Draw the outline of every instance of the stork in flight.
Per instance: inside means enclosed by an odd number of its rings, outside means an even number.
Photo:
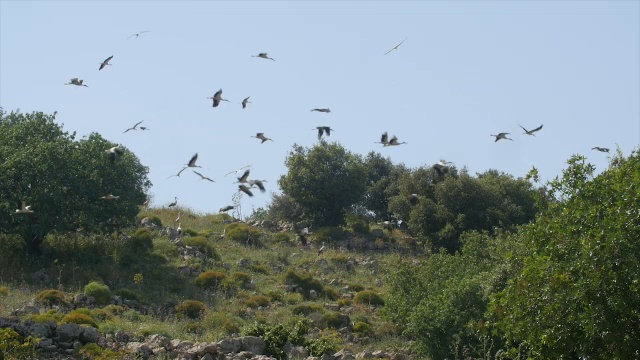
[[[269,140],[272,141],[274,141],[270,138],[265,137],[264,133],[260,133],[262,132],[258,133],[254,136],[250,136],[261,140],[263,141],[260,143],[263,143]]]
[[[330,136],[330,131],[336,131],[328,126],[319,126],[314,129],[311,130],[317,130],[318,132],[318,139],[320,140],[323,135],[323,133],[326,133],[326,136]]]
[[[257,57],[265,59],[269,59],[270,60],[275,61],[275,59],[269,57],[267,53],[260,53],[257,55],[252,55],[252,57]]]
[[[233,205],[230,205],[223,207],[219,209],[219,213],[223,213],[234,209],[234,206]]]
[[[399,146],[397,145],[408,144],[405,142],[398,142],[398,138],[394,135],[389,141],[388,143],[383,145],[384,146]]]
[[[397,50],[406,40],[407,38],[406,36],[404,40],[403,40],[388,51],[383,55],[386,55],[393,51],[393,50]]]
[[[195,174],[199,176],[201,180],[206,180],[211,182],[215,182],[215,181],[209,178],[194,170],[192,170]]]
[[[595,146],[597,147],[593,147],[592,150],[596,150],[601,152],[605,152],[609,153],[610,149],[608,148],[601,147]]]
[[[542,129],[543,125],[541,125],[538,127],[534,129],[530,130],[528,130],[521,125],[519,125],[525,132],[523,134],[535,136],[535,134],[534,133]]]
[[[100,64],[99,71],[106,67],[106,66],[110,66],[112,65],[108,62],[113,58],[113,55],[107,58],[101,63]]]
[[[88,87],[87,85],[83,84],[83,80],[82,80],[78,78],[71,78],[69,83],[65,83],[65,85],[72,85]]]
[[[177,174],[169,176],[167,179],[171,178],[172,177],[180,177],[181,173],[189,167],[187,166],[185,167],[183,167]]]
[[[107,194],[109,195],[102,196],[101,199],[108,200],[118,200],[120,196],[116,196],[111,194]]]
[[[225,101],[230,102],[229,100],[225,99],[222,98],[222,89],[219,89],[214,95],[213,97],[207,97],[207,99],[212,99],[213,101],[213,105],[211,106],[215,107],[219,106],[219,105],[221,101]]]
[[[241,184],[239,185],[238,186],[238,191],[242,191],[243,192],[251,197],[255,196],[253,194],[248,187],[242,184]]]
[[[242,108],[245,109],[247,105],[248,104],[252,102],[249,101],[250,97],[250,96],[246,98],[242,101],[241,105],[242,103]]]
[[[15,213],[18,214],[28,214],[33,213],[35,212],[31,209],[31,205],[26,205],[26,202],[22,200],[20,208],[15,210]]]
[[[316,112],[329,113],[331,112],[330,108],[315,108],[311,110],[311,112],[316,111]]]
[[[388,133],[386,132],[384,132],[381,136],[380,142],[376,142],[374,143],[379,143],[385,145],[387,145],[389,141],[388,140]]]
[[[138,130],[137,127],[140,124],[145,120],[143,120],[139,122],[134,125],[133,127],[129,128],[123,132],[123,134],[131,130]],[[147,130],[146,126],[145,128],[141,127],[140,129],[145,130]]]
[[[253,165],[246,165],[236,170],[230,172],[226,174],[225,173],[225,177],[229,175],[230,174],[235,173],[237,174],[244,169],[249,168]]]
[[[170,203],[168,206],[169,208],[173,207],[177,205],[178,199],[177,197],[173,197],[175,198],[174,202]]]
[[[236,183],[246,183],[249,181],[247,180],[250,173],[250,169],[246,169],[242,175],[238,177],[237,178],[238,182]]]
[[[119,146],[115,146],[108,149],[104,151],[109,155],[109,157],[111,162],[115,162],[117,156],[120,156],[124,154],[124,152]]]
[[[140,31],[142,32],[135,33],[129,36],[127,39],[129,39],[135,36],[135,38],[138,38],[141,34],[146,33],[151,31]]]
[[[509,140],[513,141],[513,139],[507,137],[506,135],[508,135],[511,133],[507,133],[501,132],[496,135],[492,134],[489,136],[493,136],[496,137],[495,141],[493,142],[496,142],[502,139]]]
[[[248,180],[248,184],[252,185],[251,186],[251,187],[256,186],[260,189],[261,192],[266,192],[266,190],[263,183],[268,181],[264,180]]]

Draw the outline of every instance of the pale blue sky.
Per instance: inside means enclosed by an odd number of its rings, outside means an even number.
[[[337,141],[355,153],[365,155],[373,149],[411,167],[434,163],[443,158],[474,173],[493,168],[521,177],[535,164],[544,180],[557,176],[572,154],[583,154],[602,171],[607,165],[607,155],[590,149],[595,146],[610,147],[613,153],[618,145],[627,154],[640,143],[640,7],[638,1],[504,1],[320,2],[180,1],[0,1],[0,105],[6,110],[58,112],[57,121],[81,136],[95,131],[133,151],[149,169],[155,206],[167,205],[177,195],[180,204],[201,212],[214,212],[230,202],[237,188],[234,177],[222,175],[245,164],[253,164],[251,178],[266,179],[268,193],[243,198],[243,216],[268,202],[280,175],[286,172],[284,161],[294,142],[308,147],[316,143],[315,125],[330,125],[335,131],[328,140]],[[215,184],[201,181],[189,171],[168,180],[197,151],[202,173],[216,180]],[[375,143],[384,130],[409,144],[385,149]],[[207,98],[221,87],[230,101],[214,109]],[[121,133],[141,119],[152,131]],[[509,131],[514,140],[495,143],[490,134]],[[529,129],[545,124],[536,137],[523,135],[518,123]],[[74,76],[84,79],[89,88],[62,85]],[[261,131],[276,141],[263,144],[249,136]],[[99,62],[113,54],[112,66],[98,72]],[[405,44],[385,57],[381,55],[407,36]],[[277,62],[250,57],[265,51]],[[309,112],[313,107],[330,107],[331,114]],[[249,95],[253,103],[243,111],[239,102]],[[126,40],[131,33],[150,30],[136,39]]]

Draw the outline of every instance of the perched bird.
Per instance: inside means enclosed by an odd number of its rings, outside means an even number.
[[[268,60],[276,61],[272,58],[268,57],[268,54],[266,53],[260,53],[257,55],[252,55],[252,57],[257,57],[265,59],[270,59]]]
[[[403,40],[388,51],[383,55],[386,55],[393,51],[393,50],[397,50],[406,40],[407,38],[406,36],[404,40]]]
[[[274,141],[270,138],[268,138],[264,136],[264,133],[258,133],[254,136],[250,136],[261,140],[263,141],[260,143],[263,143],[269,140],[272,141]]]
[[[138,38],[141,34],[146,33],[151,31],[140,31],[142,32],[135,33],[129,36],[127,39],[131,38],[135,36],[135,38]]]
[[[325,132],[326,136],[330,136],[330,131],[336,131],[328,126],[319,126],[314,129],[311,130],[317,130],[318,132],[318,140],[319,138],[319,141]]]
[[[222,98],[222,88],[215,93],[213,97],[207,97],[207,99],[212,99],[213,101],[213,105],[211,106],[215,107],[219,106],[219,105],[221,101],[225,101],[229,102],[229,100],[225,99]]]
[[[534,133],[542,129],[543,125],[540,125],[540,126],[536,128],[531,130],[527,130],[527,129],[520,125],[519,126],[526,132],[522,133],[525,134],[535,136],[535,134]]]
[[[267,181],[265,180],[249,180],[248,183],[249,185],[254,186],[254,185],[258,187],[260,190],[260,191],[264,193],[266,190],[263,183]]]
[[[435,171],[441,176],[443,176],[448,170],[447,165],[451,163],[443,160],[439,161],[441,162],[435,164],[432,166]]]
[[[250,173],[250,169],[246,169],[242,175],[238,177],[237,176],[238,183],[246,183],[249,181],[247,180]]]
[[[124,154],[124,152],[119,146],[115,146],[111,148],[104,151],[109,155],[109,157],[111,162],[115,162],[117,156],[120,156]]]
[[[20,214],[26,214],[35,213],[33,212],[35,211],[31,210],[31,205],[26,205],[26,202],[22,200],[20,208],[15,210],[15,213]]]
[[[131,130],[137,130],[137,126],[143,122],[145,120],[143,120],[139,122],[134,125],[133,127],[129,128],[123,132],[123,134]],[[148,128],[144,128],[144,129],[142,127],[140,128],[144,130],[145,130]]]
[[[175,222],[180,222],[181,218],[181,212],[179,212],[177,218],[176,217]]]
[[[242,108],[245,109],[248,103],[252,103],[249,101],[250,97],[248,97],[244,99],[241,104],[242,104]]]
[[[385,132],[381,135],[381,138],[380,142],[376,142],[376,143],[380,143],[384,145],[387,145],[388,143],[388,134],[389,133]]]
[[[230,172],[226,174],[225,173],[225,177],[229,175],[230,174],[235,173],[237,174],[244,169],[249,168],[253,165],[246,165],[236,170]]]
[[[105,67],[109,65],[110,66],[112,65],[108,63],[113,57],[113,55],[107,58],[101,63],[100,64],[99,70],[101,70]]]
[[[489,136],[493,136],[496,137],[495,141],[493,142],[496,142],[502,139],[510,140],[512,141],[514,140],[509,138],[505,135],[507,135],[511,133],[506,133],[502,132],[496,135],[492,134]]]
[[[119,199],[120,196],[116,196],[111,194],[107,194],[109,195],[102,196],[101,199],[108,200],[115,200]]]
[[[237,191],[241,191],[245,193],[251,197],[253,197],[253,194],[248,187],[242,184],[241,184],[238,186],[239,190]]]
[[[223,207],[219,209],[220,214],[221,213],[229,211],[234,209],[234,206],[233,205],[229,205],[224,207]]]
[[[182,232],[181,223],[179,223],[178,228],[176,230],[178,237],[181,236]]]
[[[404,144],[408,144],[405,142],[398,142],[398,138],[394,135],[389,141],[388,143],[383,145],[384,146],[396,146]]]
[[[409,198],[409,203],[410,201],[411,205],[416,205],[419,199],[418,195],[416,194],[410,194],[408,198]]]
[[[177,197],[173,197],[175,198],[174,202],[171,203],[167,206],[169,207],[173,207],[177,205],[177,201],[178,199]]]
[[[610,149],[609,148],[599,147],[595,146],[597,147],[593,147],[592,150],[596,150],[601,152],[605,152],[609,153]]]
[[[206,180],[211,182],[215,182],[215,181],[209,178],[194,170],[192,170],[195,174],[199,176],[201,180]]]
[[[65,85],[72,85],[88,87],[87,85],[83,84],[83,80],[81,80],[78,78],[72,78],[69,83],[65,83]]]
[[[142,205],[143,206],[148,207],[149,203],[150,205],[150,200],[148,197]]]
[[[315,108],[311,110],[311,112],[315,111],[318,112],[329,113],[332,111],[328,108]]]
[[[323,242],[321,247],[318,250],[318,256],[322,254],[324,251],[326,247],[325,246],[325,242]]]

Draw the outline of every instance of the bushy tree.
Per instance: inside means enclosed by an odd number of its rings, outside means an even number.
[[[388,220],[389,216],[389,199],[399,193],[398,180],[402,176],[410,171],[402,164],[394,165],[390,159],[383,157],[380,153],[370,152],[363,161],[366,173],[366,184],[367,188],[363,198],[356,209],[361,211],[360,215],[364,215],[371,216],[377,220]],[[357,215],[359,211],[354,211]]]
[[[640,154],[637,149],[627,160],[619,154],[613,159],[610,168],[594,178],[595,167],[585,162],[585,157],[573,156],[562,176],[550,183],[550,195],[559,201],[550,203],[548,209],[532,224],[524,228],[521,235],[528,249],[528,256],[511,257],[511,262],[520,264],[521,269],[504,290],[492,298],[491,311],[499,328],[510,342],[525,344],[537,358],[637,359],[640,340],[640,220]]]
[[[107,231],[126,225],[134,224],[139,205],[145,201],[145,193],[151,184],[147,177],[148,169],[141,165],[137,157],[123,147],[124,153],[112,162],[104,151],[116,145],[95,133],[78,141],[73,133],[64,132],[62,127],[54,122],[53,116],[37,112],[26,114],[15,112],[7,113],[0,110],[0,232],[21,234],[32,252],[36,249],[46,234],[53,232],[65,232],[81,228],[90,231]],[[25,201],[35,212],[30,214],[16,214],[15,209],[19,208],[21,201]],[[99,198],[108,194],[119,196],[118,200],[103,200]]]
[[[316,226],[336,226],[344,223],[346,211],[353,205],[360,201],[366,189],[365,170],[361,159],[338,144],[323,141],[309,149],[295,144],[285,162],[289,172],[280,178],[279,184],[284,193],[292,198],[303,209],[304,217]]]

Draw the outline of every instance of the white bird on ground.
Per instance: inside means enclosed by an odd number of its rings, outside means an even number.
[[[22,200],[20,208],[15,210],[15,213],[23,214],[27,214],[34,213],[33,209],[32,211],[31,209],[31,205],[26,205],[26,202]]]
[[[141,34],[146,33],[151,31],[140,31],[142,32],[135,33],[129,36],[127,39],[129,39],[135,36],[135,38],[138,38]]]
[[[87,85],[83,84],[83,80],[82,80],[78,78],[71,78],[69,83],[65,83],[65,85],[72,85],[88,87]]]
[[[231,174],[235,173],[237,174],[244,169],[249,168],[253,165],[246,165],[236,170],[230,172],[226,174],[225,173],[225,177]]]
[[[257,55],[252,55],[252,57],[257,57],[265,59],[269,59],[270,60],[275,61],[274,59],[269,57],[267,53],[260,53]]]
[[[535,134],[534,133],[542,129],[543,125],[543,124],[538,127],[534,129],[530,130],[528,130],[522,126],[520,124],[519,126],[526,132],[522,133],[525,134],[535,136]]]
[[[176,230],[178,237],[181,236],[182,232],[181,223],[179,223],[178,228]]]
[[[389,141],[387,144],[383,144],[383,146],[399,146],[397,145],[408,144],[405,142],[398,142],[398,138],[394,135]]]
[[[109,195],[102,196],[101,199],[108,200],[115,200],[119,199],[120,196],[116,196],[111,194],[107,194]]]
[[[105,67],[107,66],[111,66],[112,65],[108,62],[113,58],[113,55],[107,58],[101,63],[100,64],[99,70],[101,70]]]
[[[123,134],[126,133],[131,130],[137,130],[137,126],[141,124],[144,120],[143,120],[139,122],[134,125],[133,127],[129,128],[123,132]],[[145,131],[148,128],[144,128]],[[142,127],[141,128],[142,130]]]
[[[261,140],[263,141],[260,143],[263,143],[270,140],[270,141],[274,141],[270,138],[265,137],[264,133],[260,133],[262,132],[258,133],[254,136],[250,136]]]
[[[248,97],[244,99],[241,104],[242,104],[242,108],[245,109],[247,105],[248,104],[252,102],[249,101],[250,97]]]
[[[178,215],[176,219],[175,218],[175,222],[180,222],[181,218],[181,212],[178,212]]]
[[[496,137],[495,141],[493,142],[496,142],[502,139],[510,140],[513,141],[513,139],[507,137],[506,135],[508,135],[511,133],[507,133],[501,132],[496,135],[492,134],[489,136],[493,136]]]
[[[178,201],[178,198],[177,197],[173,197],[175,198],[174,202],[170,203],[168,206],[169,208],[172,207],[176,206]]]
[[[321,247],[318,250],[318,256],[322,254],[324,251],[326,247],[325,246],[325,242],[323,242]]]
[[[215,181],[206,176],[205,176],[198,172],[194,170],[192,170],[194,173],[200,177],[200,180],[206,180],[211,182],[215,182]]]
[[[388,51],[383,55],[386,55],[393,51],[393,50],[397,50],[406,40],[407,38],[406,36],[404,40],[403,40]]]

